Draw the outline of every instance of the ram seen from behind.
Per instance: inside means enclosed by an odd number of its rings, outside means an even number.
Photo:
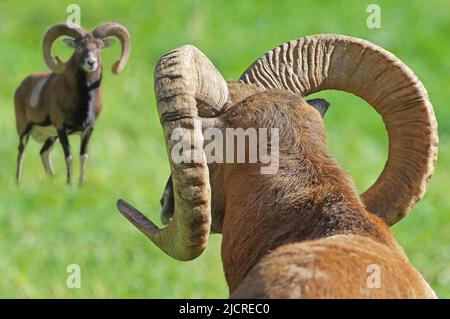
[[[199,256],[206,246],[210,231],[222,234],[222,262],[231,297],[236,298],[435,298],[434,292],[412,265],[391,234],[389,227],[403,218],[424,195],[435,165],[438,141],[436,120],[425,89],[409,68],[389,52],[364,40],[338,35],[315,35],[288,42],[263,55],[242,76],[239,81],[225,81],[213,64],[195,46],[183,46],[163,56],[155,68],[155,89],[158,109],[169,155],[177,140],[171,138],[173,130],[183,128],[190,135],[182,140],[193,154],[203,151],[206,129],[212,127],[224,131],[228,128],[277,128],[279,132],[278,158],[280,167],[275,174],[261,174],[262,163],[208,163],[205,155],[191,162],[170,160],[171,176],[163,195],[161,217],[168,225],[161,230],[131,205],[122,200],[117,203],[119,211],[165,253],[179,260],[191,260]],[[328,105],[320,100],[307,102],[303,97],[328,88],[352,93],[366,100],[383,118],[389,137],[388,159],[382,173],[373,185],[361,195],[357,194],[352,182],[339,166],[326,146],[323,115]],[[371,287],[368,277],[375,264],[380,273],[380,282]]]
[[[118,23],[105,22],[89,33],[80,27],[66,24],[57,24],[48,29],[43,40],[43,50],[45,62],[52,72],[39,73],[28,76],[21,84],[16,91],[14,99],[17,130],[19,137],[19,152],[17,162],[16,181],[20,183],[25,148],[30,135],[38,142],[43,143],[40,153],[45,170],[50,175],[55,175],[51,159],[51,152],[55,143],[59,139],[63,149],[67,168],[67,183],[70,184],[72,179],[72,156],[68,136],[72,134],[77,134],[81,135],[79,184],[83,184],[85,176],[84,172],[88,154],[88,146],[95,122],[102,109],[101,83],[103,69],[101,59],[101,50],[110,46],[113,42],[112,36],[117,37],[121,42],[122,50],[120,59],[113,65],[112,72],[118,74],[123,70],[129,57],[131,48],[128,31]],[[65,63],[57,57],[52,57],[51,48],[54,41],[62,36],[66,36],[63,43],[75,50],[70,59]]]

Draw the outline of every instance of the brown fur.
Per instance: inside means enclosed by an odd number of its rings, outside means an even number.
[[[228,83],[232,101],[218,121],[222,127],[245,128],[280,128],[280,164],[278,173],[271,175],[260,175],[260,164],[210,164],[210,177],[212,200],[213,231],[223,233],[222,252],[223,267],[232,298],[353,298],[417,298],[434,297],[432,290],[410,263],[390,233],[388,226],[380,219],[366,210],[350,179],[340,168],[326,147],[324,123],[319,113],[299,96],[283,90],[269,90],[262,92],[255,87],[249,88],[236,83]],[[366,282],[369,275],[366,268],[371,264],[378,264],[381,268],[381,288],[369,289]]]
[[[62,129],[65,123],[71,126],[78,126],[80,123],[72,123],[72,115],[77,112],[80,102],[79,90],[77,80],[75,76],[79,68],[80,58],[76,52],[75,52],[67,63],[63,73],[46,72],[30,75],[23,81],[16,91],[15,96],[15,109],[18,134],[22,134],[28,124],[37,124],[44,123],[48,118],[56,129]],[[39,101],[37,107],[30,107],[30,101],[31,95],[38,81],[44,77],[48,78],[41,92]],[[100,86],[94,100],[96,118],[100,114],[102,105],[101,90]],[[94,82],[100,78],[102,73],[101,65],[97,70],[86,75],[87,81]],[[88,34],[89,41],[99,41],[92,37],[92,35]]]

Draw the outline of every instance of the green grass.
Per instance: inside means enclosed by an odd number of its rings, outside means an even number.
[[[111,297],[157,298],[170,297],[228,297],[220,259],[220,236],[213,235],[205,253],[194,262],[180,263],[167,257],[145,239],[115,210],[115,199],[122,197],[130,201],[157,220],[159,208],[158,201],[169,171],[153,93],[153,68],[158,58],[169,50],[186,43],[197,45],[216,65],[227,79],[237,79],[245,68],[264,52],[287,40],[315,33],[340,33],[364,38],[392,51],[412,68],[427,88],[440,126],[440,150],[437,168],[427,195],[406,218],[392,228],[395,236],[413,263],[431,284],[440,297],[450,297],[450,196],[447,188],[450,177],[450,107],[449,75],[450,71],[450,12],[447,1],[379,1],[382,12],[382,29],[366,28],[367,5],[378,1],[281,1],[279,5],[269,1],[95,1],[79,0],[82,11],[82,24],[90,29],[104,20],[116,20],[128,27],[132,37],[133,52],[125,72],[116,78],[108,70],[120,52],[118,45],[104,52],[104,111],[99,120],[92,140],[87,185],[80,189],[65,186],[62,153],[58,146],[55,154],[58,176],[52,179],[45,176],[38,156],[39,146],[31,140],[26,153],[23,182],[20,188],[15,187],[14,178],[17,142],[13,109],[13,92],[25,75],[46,69],[39,44],[47,26],[66,19],[66,6],[74,1],[27,0],[23,1],[0,1],[0,220],[0,297],[59,297],[63,298],[82,297],[92,298]],[[361,192],[371,184],[383,167],[387,152],[386,136],[380,117],[358,98],[340,92],[321,92],[320,96],[328,99],[332,105],[326,117],[329,146],[345,170],[349,172]],[[81,289],[67,289],[66,284],[66,266],[73,263],[80,265],[82,273]],[[71,53],[60,42],[55,47],[57,53],[67,58]],[[73,150],[79,147],[77,138],[71,138]]]

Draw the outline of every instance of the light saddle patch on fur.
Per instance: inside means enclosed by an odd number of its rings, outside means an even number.
[[[48,78],[49,77],[46,77],[39,80],[33,90],[30,99],[30,105],[32,108],[36,108],[38,105],[41,92]]]

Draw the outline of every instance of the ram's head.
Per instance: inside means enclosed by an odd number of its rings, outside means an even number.
[[[44,59],[48,67],[55,72],[62,72],[65,68],[65,63],[58,57],[53,57],[51,53],[52,46],[55,40],[62,36],[65,36],[64,41],[67,46],[74,49],[74,55],[82,68],[87,72],[92,72],[96,70],[101,63],[101,57],[100,55],[101,49],[108,47],[113,43],[111,36],[116,37],[120,40],[122,49],[121,56],[113,65],[112,70],[113,74],[118,74],[124,69],[129,57],[131,49],[129,34],[126,28],[115,22],[105,22],[90,32],[85,31],[82,27],[71,25],[65,23],[57,24],[49,28],[44,36],[43,45]]]
[[[390,226],[405,216],[423,196],[435,166],[438,138],[435,117],[425,89],[409,68],[392,54],[366,41],[345,36],[333,35],[316,35],[306,37],[283,44],[259,58],[239,79],[242,84],[248,84],[249,90],[253,90],[256,84],[261,90],[273,88],[285,89],[305,96],[325,89],[334,89],[352,93],[366,100],[382,117],[387,129],[389,140],[389,154],[384,170],[376,181],[361,197],[369,211],[378,215]],[[232,94],[227,83],[206,56],[193,46],[183,46],[163,56],[156,67],[155,78],[155,88],[159,114],[169,155],[174,143],[170,138],[173,129],[184,128],[196,138],[186,140],[193,154],[202,154],[203,138],[201,125],[196,124],[199,118],[214,118],[223,112]],[[118,201],[118,209],[138,228],[168,255],[180,260],[190,260],[201,254],[207,243],[211,224],[211,196],[208,166],[204,157],[195,163],[175,163],[171,160],[172,183],[168,183],[162,214],[164,221],[169,223],[167,227],[160,229],[125,201]]]

